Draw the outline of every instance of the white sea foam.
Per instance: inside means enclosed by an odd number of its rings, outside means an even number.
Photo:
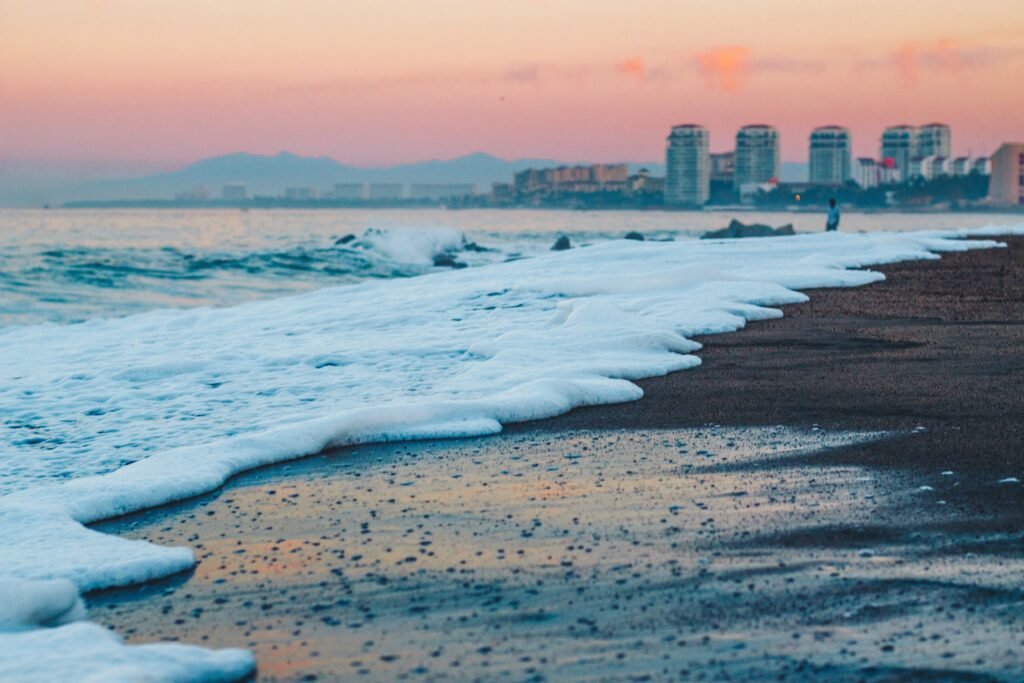
[[[461,251],[465,239],[461,231],[450,228],[423,229],[409,228],[393,228],[385,230],[371,229],[366,231],[356,243],[375,250],[393,262],[428,266],[432,265],[435,256],[443,253]]]
[[[135,646],[125,646],[117,635],[102,627],[91,623],[78,622],[54,628],[0,634],[0,643],[4,649],[0,657],[0,680],[33,682],[54,681],[80,681],[84,683],[152,683],[204,681],[208,683],[236,681],[248,675],[255,667],[252,654],[244,650],[230,649],[214,651],[194,646],[164,643]]]
[[[860,286],[883,278],[858,267],[934,257],[937,252],[995,247],[997,242],[956,240],[980,232],[819,234],[783,238],[663,243],[617,241],[531,259],[404,279],[371,282],[227,308],[161,311],[70,326],[45,325],[1,330],[0,407],[7,426],[0,449],[0,576],[33,581],[71,580],[79,591],[137,582],[185,569],[193,563],[192,551],[106,536],[84,528],[84,523],[210,491],[238,471],[340,445],[374,441],[496,433],[503,423],[553,416],[576,406],[634,400],[643,392],[629,381],[696,366],[698,345],[687,336],[734,331],[750,321],[781,316],[775,306],[807,300],[798,288]],[[0,635],[0,677],[31,678],[44,664],[34,647],[60,648],[83,657],[84,642],[97,642],[96,653],[130,672],[137,666],[166,667],[167,678],[242,675],[252,663],[237,652],[127,648],[97,626],[74,624]],[[6,617],[23,629],[59,620],[69,587],[20,590],[26,601]],[[117,671],[96,668],[96,676],[116,677]],[[1003,227],[982,234],[1015,232]]]

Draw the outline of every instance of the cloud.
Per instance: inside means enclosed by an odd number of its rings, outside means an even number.
[[[437,86],[466,84],[475,85],[498,84],[512,86],[541,86],[551,83],[567,83],[580,84],[590,78],[615,78],[643,84],[650,78],[663,78],[667,72],[665,68],[649,69],[641,57],[631,57],[617,63],[601,63],[566,65],[547,63],[525,63],[511,64],[496,70],[487,70],[440,73],[412,73],[380,78],[361,79],[357,78],[335,79],[301,83],[283,84],[279,88],[288,91],[329,91],[358,92],[375,91],[407,87],[416,85]]]
[[[696,68],[704,77],[708,88],[733,93],[740,92],[753,73],[769,73],[800,74],[819,73],[825,70],[828,65],[823,60],[774,56],[753,56],[751,50],[745,46],[712,47],[694,56],[693,63]]]
[[[966,75],[966,71],[991,67],[1003,62],[1021,59],[1024,55],[1024,49],[977,45],[966,46],[952,38],[943,38],[935,41],[920,43],[912,41],[905,42],[889,53],[879,58],[862,59],[854,65],[860,69],[876,69],[881,68],[892,69],[904,83],[912,85],[919,81],[923,73],[927,72],[958,76]]]
[[[500,80],[506,82],[515,84],[522,83],[535,83],[539,81],[542,75],[542,66],[535,64],[515,65],[508,69],[500,75]]]
[[[699,71],[703,74],[710,89],[720,89],[727,92],[738,92],[747,73],[749,48],[742,46],[728,46],[711,48],[695,56],[695,63]]]
[[[625,60],[618,65],[618,71],[628,78],[633,79],[642,84],[646,81],[647,71],[644,59],[640,57],[633,57]]]

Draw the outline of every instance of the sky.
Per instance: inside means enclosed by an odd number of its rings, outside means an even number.
[[[815,125],[840,124],[851,128],[855,155],[876,156],[878,136],[887,124],[944,121],[953,127],[954,154],[990,154],[1002,142],[1024,138],[1024,1],[1010,0],[629,0],[0,0],[0,162],[31,162],[55,167],[172,168],[202,157],[238,151],[327,155],[351,164],[385,165],[485,151],[508,158],[535,157],[596,161],[661,160],[670,126],[692,121],[709,127],[713,152],[730,149],[738,126],[767,122],[780,128],[784,160],[807,161],[807,137]]]

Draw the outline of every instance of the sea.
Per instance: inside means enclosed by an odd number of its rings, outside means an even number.
[[[90,522],[210,492],[240,471],[349,444],[497,434],[504,424],[553,416],[579,406],[638,400],[643,394],[633,380],[697,367],[701,346],[692,337],[733,332],[752,322],[782,316],[779,306],[807,301],[803,289],[863,286],[884,277],[869,266],[936,257],[945,252],[999,247],[998,236],[1024,233],[1021,216],[989,214],[846,214],[839,233],[823,233],[823,214],[519,211],[181,211],[1,210],[0,215],[0,612],[0,680],[116,679],[154,671],[170,680],[233,680],[252,671],[252,654],[241,650],[212,651],[184,644],[124,645],[114,633],[88,621],[81,596],[89,591],[146,581],[193,567],[194,551],[105,535],[87,528]],[[793,237],[700,241],[703,232],[722,227],[731,219],[795,227]],[[551,250],[564,237],[572,248]]]
[[[214,210],[65,210],[0,209],[0,326],[82,322],[89,319],[119,317],[149,310],[206,306],[220,307],[372,279],[411,277],[451,267],[434,262],[471,266],[531,256],[548,251],[558,236],[565,235],[577,246],[620,238],[633,231],[650,239],[693,239],[708,231],[726,226],[733,219],[776,226],[791,223],[798,232],[823,230],[825,214],[708,211],[704,212],[491,210],[450,211],[445,209],[264,211]],[[851,232],[906,231],[951,229],[1023,223],[1021,215],[984,213],[846,213],[841,229]],[[359,239],[339,244],[348,235]]]

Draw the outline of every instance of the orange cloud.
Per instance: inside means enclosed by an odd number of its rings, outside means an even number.
[[[636,79],[639,83],[643,84],[646,79],[646,66],[644,60],[639,57],[634,57],[626,60],[618,66],[618,71],[628,77]]]
[[[963,74],[965,64],[980,65],[993,61],[996,55],[993,51],[984,49],[966,49],[954,39],[944,38],[934,42],[922,45],[912,42],[903,43],[892,55],[891,61],[895,66],[901,79],[910,85],[918,81],[923,69],[948,73],[954,75]]]
[[[737,92],[741,89],[742,81],[746,74],[748,65],[749,48],[741,46],[729,46],[712,48],[697,55],[696,60],[697,67],[706,78],[708,86],[713,89],[720,89],[727,92]]]

